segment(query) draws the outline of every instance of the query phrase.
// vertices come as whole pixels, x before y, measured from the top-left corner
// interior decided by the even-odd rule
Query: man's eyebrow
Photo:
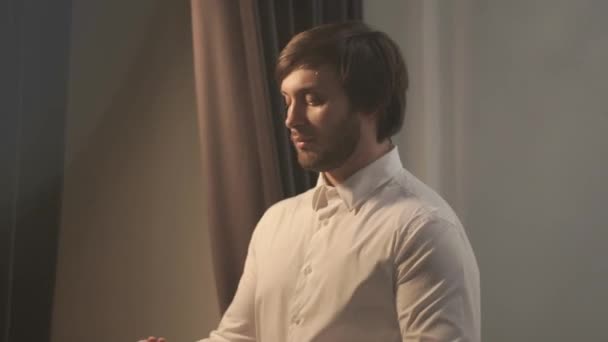
[[[296,94],[304,92],[317,91],[319,91],[320,87],[321,86],[315,85],[310,85],[312,86],[307,86],[300,88],[295,91]],[[282,88],[281,90],[281,94],[286,95],[288,95]]]

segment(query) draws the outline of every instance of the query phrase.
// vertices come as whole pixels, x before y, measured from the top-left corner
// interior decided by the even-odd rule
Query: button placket
[[[310,276],[312,273],[312,263],[314,251],[318,245],[318,240],[324,238],[322,237],[326,234],[318,229],[316,229],[312,235],[303,260],[303,265],[300,269],[299,275],[297,281],[296,281],[295,296],[292,306],[291,326],[295,327],[301,324],[303,319],[302,316],[306,304],[310,299],[311,292],[306,290],[309,286]],[[320,227],[322,220],[318,216],[316,227]]]
[[[305,275],[309,275],[312,271],[312,267],[309,265],[311,264],[307,265],[306,265],[304,269],[304,273]]]

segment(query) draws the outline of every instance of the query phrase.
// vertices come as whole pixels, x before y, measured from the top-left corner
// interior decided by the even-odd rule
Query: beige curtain
[[[265,79],[258,20],[255,1],[192,0],[192,15],[197,104],[199,119],[203,169],[205,177],[204,189],[207,205],[206,212],[212,245],[212,252],[220,309],[223,313],[231,301],[240,277],[251,233],[266,208],[280,199],[282,192],[269,104],[269,96]]]

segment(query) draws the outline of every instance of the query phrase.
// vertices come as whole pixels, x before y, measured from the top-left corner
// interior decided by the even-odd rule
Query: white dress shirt
[[[223,316],[218,328],[202,341],[317,342],[480,341],[480,290],[478,266],[467,236],[460,222],[448,204],[436,193],[403,168],[396,146],[392,150],[354,174],[342,184],[330,187],[321,173],[315,188],[277,203],[267,210],[256,227],[251,239],[242,277],[233,301]]]

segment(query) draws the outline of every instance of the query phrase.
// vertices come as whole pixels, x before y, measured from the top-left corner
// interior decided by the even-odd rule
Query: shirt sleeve
[[[244,269],[237,288],[234,298],[221,319],[219,325],[215,330],[211,331],[209,337],[197,342],[256,342],[255,306],[255,293],[257,278],[257,271],[255,245],[256,238],[261,224],[261,219],[254,231],[248,247],[248,251],[244,265]]]
[[[465,315],[469,308],[465,308],[466,302],[463,298],[465,291],[463,260],[464,247],[457,227],[445,220],[431,215],[425,215],[414,220],[400,231],[396,241],[395,260],[395,278],[396,308],[403,342],[440,342],[456,341],[479,342],[472,340],[471,336],[475,336],[470,330],[470,318]]]

